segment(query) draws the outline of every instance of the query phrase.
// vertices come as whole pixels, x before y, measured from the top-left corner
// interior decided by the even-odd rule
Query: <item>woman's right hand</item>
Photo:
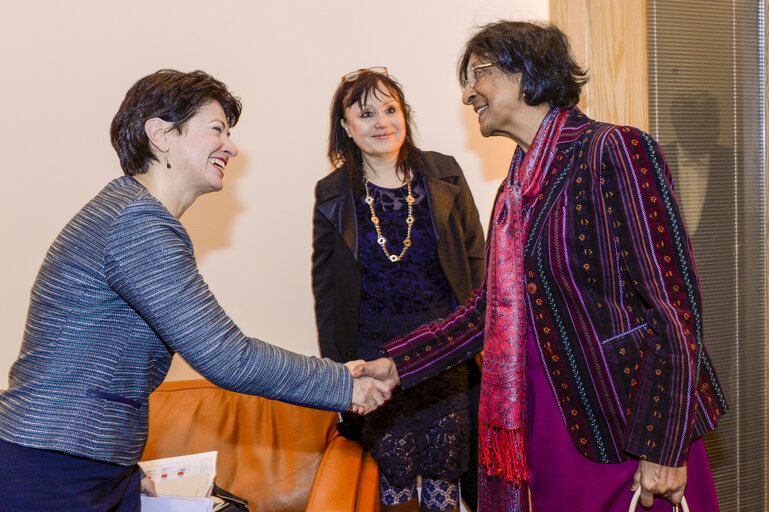
[[[391,397],[392,386],[386,383],[371,377],[358,377],[354,379],[352,402],[348,410],[351,412],[362,415],[367,414],[376,409]]]
[[[635,492],[640,486],[641,490],[640,499],[641,505],[647,509],[652,507],[656,496],[670,500],[674,506],[679,505],[683,498],[687,480],[687,466],[669,467],[645,460],[640,460],[637,470],[634,475],[631,491]]]

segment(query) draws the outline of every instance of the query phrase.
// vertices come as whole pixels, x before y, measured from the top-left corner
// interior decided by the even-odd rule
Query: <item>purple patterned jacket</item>
[[[595,122],[575,108],[568,118],[558,142],[558,151],[534,210],[525,248],[525,274],[529,319],[539,350],[539,355],[572,440],[582,453],[596,462],[615,463],[634,457],[670,466],[685,465],[691,441],[714,429],[727,405],[702,339],[701,299],[697,274],[664,156],[655,141],[638,129]],[[486,292],[480,288],[465,305],[440,323],[429,324],[384,345],[396,364],[403,386],[409,387],[482,351]]]

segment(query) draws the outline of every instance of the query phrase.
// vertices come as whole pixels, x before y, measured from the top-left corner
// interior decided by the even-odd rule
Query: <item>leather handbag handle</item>
[[[629,507],[628,512],[636,512],[640,498],[641,492],[640,486],[634,493],[634,494]],[[685,497],[682,497],[681,508],[682,512],[689,512],[689,508]],[[679,507],[675,504],[673,507],[673,511],[678,511]]]

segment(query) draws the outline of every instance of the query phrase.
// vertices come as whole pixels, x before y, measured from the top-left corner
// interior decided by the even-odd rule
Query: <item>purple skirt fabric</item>
[[[530,487],[533,504],[533,512],[561,512],[566,511],[595,512],[627,512],[632,498],[630,490],[637,463],[633,460],[617,464],[603,464],[592,461],[579,452],[569,436],[540,362],[534,339],[530,333],[528,341],[528,358],[530,401]],[[688,473],[685,494],[691,512],[718,512],[718,504],[712,475],[702,439],[697,439],[691,446],[688,461]],[[656,499],[652,512],[668,512],[672,510],[670,502],[663,499]],[[639,505],[638,510],[646,510]]]

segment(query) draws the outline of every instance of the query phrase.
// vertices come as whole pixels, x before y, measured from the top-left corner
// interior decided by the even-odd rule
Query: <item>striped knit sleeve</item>
[[[701,302],[698,280],[688,238],[686,234],[664,157],[656,142],[643,132],[629,127],[615,127],[606,137],[601,160],[601,188],[614,229],[620,259],[633,288],[647,305],[644,314],[648,327],[640,353],[638,379],[634,382],[627,414],[628,425],[624,448],[629,454],[667,466],[685,465],[695,421],[697,404],[696,385],[703,348],[702,343]]]
[[[439,322],[425,324],[412,332],[394,339],[382,346],[395,363],[402,387],[407,388],[415,385],[430,377],[455,366],[469,359],[481,351],[483,347],[485,312],[485,289],[477,289],[464,306],[460,307],[447,318]]]
[[[105,266],[108,284],[133,308],[171,350],[180,353],[191,366],[213,383],[234,391],[262,396],[294,404],[339,411],[346,410],[351,403],[353,382],[348,370],[343,366],[324,359],[300,355],[245,336],[219,305],[198,271],[187,235],[182,226],[158,205],[146,204],[152,201],[137,201],[127,207],[116,217],[108,237]]]

